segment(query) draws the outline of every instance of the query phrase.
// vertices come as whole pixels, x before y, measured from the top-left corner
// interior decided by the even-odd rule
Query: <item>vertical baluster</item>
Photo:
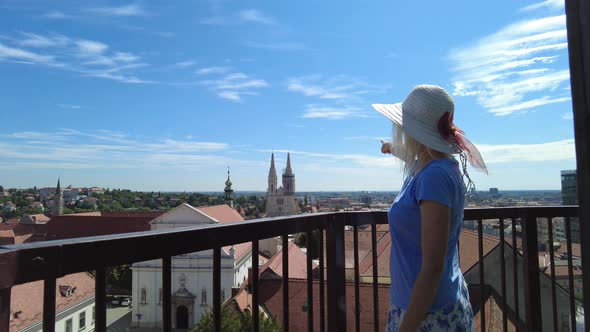
[[[255,239],[252,243],[252,282],[251,286],[252,298],[252,326],[253,332],[259,332],[259,298],[258,294],[259,270],[259,241]]]
[[[106,332],[106,319],[107,321],[106,312],[106,278],[107,280],[106,267],[104,266],[100,266],[96,268],[95,291],[95,309],[96,315],[95,328],[96,332]]]
[[[480,309],[479,309],[481,324],[480,323],[481,328],[481,332],[485,332],[485,327],[486,327],[485,323],[486,319],[485,310],[485,296],[486,294],[484,280],[484,262],[483,255],[484,257],[483,236],[483,221],[480,217],[478,220],[478,242],[479,270],[480,292]]]
[[[556,290],[555,267],[554,251],[553,238],[553,222],[552,224],[553,217],[549,217],[547,220],[548,224],[548,230],[550,258],[551,287],[552,301],[553,325],[554,331],[558,331],[558,324],[557,303]]]
[[[319,248],[318,252],[319,256],[319,272],[320,270],[319,277],[319,296],[320,304],[319,302],[320,309],[319,313],[320,327],[320,332],[325,332],[325,310],[324,277],[324,232],[323,228],[318,230],[319,234]]]
[[[538,314],[541,312],[540,297],[540,288],[539,269],[538,252],[537,219],[535,216],[528,215],[524,218],[523,231],[523,242],[524,274],[525,288],[524,286],[525,300],[525,313],[527,329],[532,332],[538,332],[542,331],[541,315]]]
[[[172,290],[171,281],[172,268],[171,265],[171,257],[167,256],[162,259],[162,303],[163,325],[163,332],[170,332],[172,328],[172,319],[171,288]]]
[[[355,331],[360,332],[360,315],[361,311],[360,304],[360,294],[359,283],[360,279],[359,266],[360,263],[359,258],[359,254],[358,231],[358,226],[354,225],[354,235],[353,233],[354,238],[353,242],[354,248],[354,276],[355,298],[355,305],[354,309],[355,317]]]
[[[518,276],[518,252],[516,232],[516,217],[511,219],[512,244],[513,252],[512,250],[513,258],[512,256],[513,264],[513,282],[514,304],[515,315],[517,318],[517,322],[521,322],[520,312],[519,307],[519,299]],[[516,330],[519,331],[518,325],[520,324],[516,324]]]
[[[345,278],[344,237],[344,219],[342,214],[338,214],[329,217],[326,230],[326,244],[328,292],[328,331],[333,332],[342,331],[346,331],[346,315]]]
[[[0,331],[8,331],[10,323],[10,304],[11,292],[11,288],[0,289]]]
[[[503,331],[508,331],[506,311],[507,311],[506,299],[507,295],[506,286],[506,279],[505,256],[505,245],[504,222],[504,218],[500,218],[499,222],[500,234],[500,251],[501,261],[500,259],[501,265],[501,281],[502,303],[501,302],[502,310],[502,321]]]
[[[372,223],[371,228],[372,252],[372,261],[373,269],[372,267],[373,277],[373,309],[374,331],[377,332],[379,331],[379,316],[378,281],[378,277],[377,254],[377,240],[376,229],[377,225]]]
[[[306,234],[306,243],[307,251],[306,258],[307,267],[306,265],[307,273],[307,326],[309,332],[313,332],[313,282],[312,259],[312,232],[308,231]]]
[[[214,332],[222,332],[221,329],[221,247],[217,247],[213,249],[213,306],[214,328]]]
[[[54,332],[55,330],[56,299],[56,278],[49,278],[44,280],[43,311],[43,332]]]
[[[565,221],[566,235],[566,244],[568,256],[567,260],[568,262],[568,282],[570,309],[570,331],[576,331],[576,317],[575,294],[574,286],[573,263],[572,251],[571,228],[571,222],[570,217],[566,217]]]
[[[283,332],[288,332],[289,328],[289,275],[289,271],[288,267],[289,263],[288,256],[288,235],[282,235],[282,259],[283,263],[282,270],[283,278],[282,276],[283,299]]]

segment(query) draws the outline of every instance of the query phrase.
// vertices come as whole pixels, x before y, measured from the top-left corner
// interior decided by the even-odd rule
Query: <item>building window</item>
[[[73,332],[73,323],[71,318],[67,320],[65,324],[65,332]]]
[[[143,304],[147,304],[147,290],[145,287],[141,289],[140,303]]]
[[[207,305],[207,293],[205,289],[203,289],[201,295],[201,304],[202,306]]]
[[[223,288],[221,291],[221,301],[224,301],[225,299],[225,291]]]
[[[95,321],[96,311],[95,306],[93,306],[92,309],[92,323],[93,325]]]
[[[86,312],[84,311],[79,314],[79,330],[84,330],[86,326]]]
[[[163,294],[162,289],[161,287],[159,290],[159,300],[158,304],[161,304],[162,302],[162,298]]]

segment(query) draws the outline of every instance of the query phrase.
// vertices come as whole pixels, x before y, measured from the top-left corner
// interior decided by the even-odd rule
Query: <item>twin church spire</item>
[[[287,164],[284,172],[282,176],[282,186],[281,188],[277,188],[278,179],[276,171],[275,164],[274,153],[272,153],[271,158],[271,164],[269,172],[268,180],[268,184],[267,193],[273,193],[278,191],[281,189],[284,195],[294,195],[295,191],[295,175],[292,169],[290,157],[290,153],[288,153],[287,158]]]

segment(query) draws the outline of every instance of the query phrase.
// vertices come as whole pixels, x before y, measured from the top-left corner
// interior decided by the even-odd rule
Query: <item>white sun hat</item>
[[[454,115],[454,102],[452,97],[441,87],[434,85],[418,85],[413,89],[402,103],[390,104],[372,104],[375,109],[399,126],[407,134],[423,145],[440,152],[452,154],[462,154],[472,166],[481,171],[487,173],[487,168],[478,150],[465,136],[463,131],[454,125],[453,121]]]
[[[445,153],[456,154],[461,152],[461,149],[456,145],[444,139],[439,131],[439,121],[448,111],[450,120],[453,118],[454,110],[454,102],[452,98],[445,90],[438,86],[432,85],[418,85],[413,89],[402,103],[390,104],[374,104],[372,105],[376,110],[384,115],[400,127],[406,133],[420,143],[432,149]]]

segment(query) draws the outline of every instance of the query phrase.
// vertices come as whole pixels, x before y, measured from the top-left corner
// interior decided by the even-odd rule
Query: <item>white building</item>
[[[172,328],[191,328],[197,324],[205,309],[212,305],[213,297],[212,291],[213,261],[212,249],[199,252],[172,257]],[[133,264],[133,272],[132,289],[133,305],[132,316],[132,327],[158,328],[162,326],[162,275],[161,259]],[[221,205],[209,207],[195,208],[185,203],[151,221],[151,229],[162,229],[190,227],[220,223],[243,221],[242,217],[228,205]],[[251,265],[251,243],[243,243],[222,248],[221,257],[221,276],[222,300],[231,296],[231,287],[239,287],[247,277],[248,269]]]

